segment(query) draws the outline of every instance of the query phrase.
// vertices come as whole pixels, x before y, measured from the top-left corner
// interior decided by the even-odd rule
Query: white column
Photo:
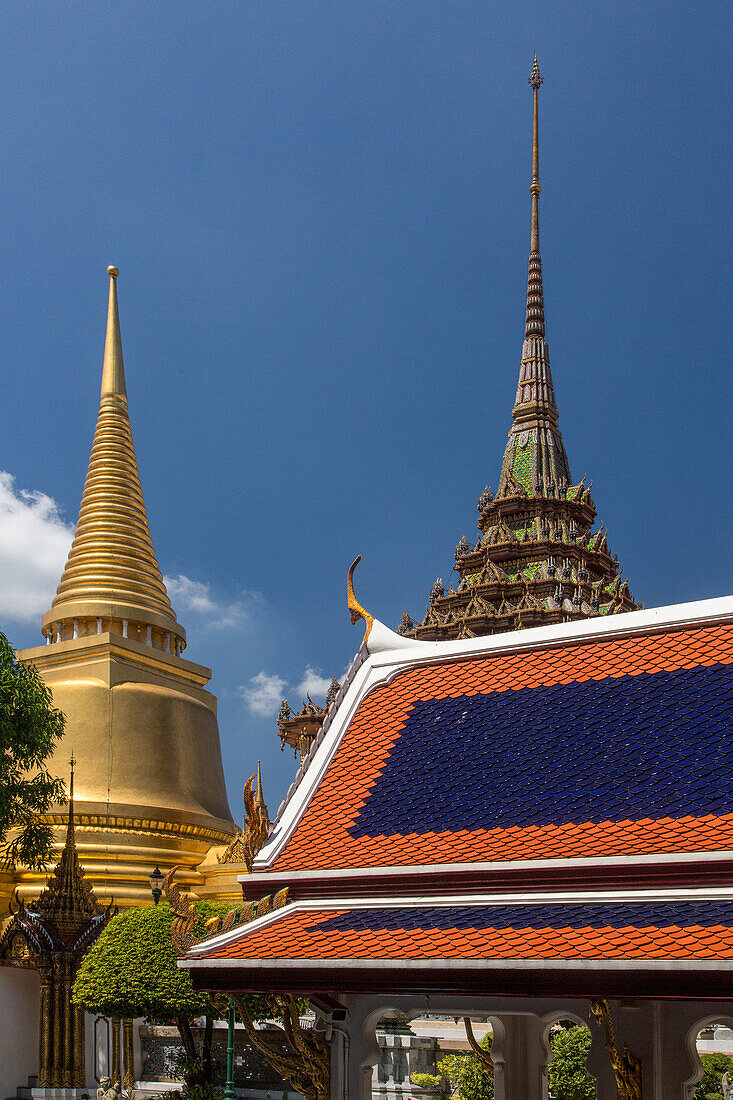
[[[128,620],[123,618],[122,623],[122,634],[123,638],[128,638]]]
[[[96,621],[97,627],[97,634],[101,634],[102,632],[102,619],[101,617],[97,617]]]
[[[57,622],[56,627],[57,634],[56,639],[57,642],[61,642],[62,638],[62,624]]]
[[[535,1015],[511,1014],[497,1016],[492,1013],[491,1018],[494,1033],[491,1054],[495,1069],[494,1078],[495,1100],[547,1100],[548,1093],[547,1078],[547,1066],[551,1053],[543,1038],[548,1025]]]
[[[73,622],[73,638],[78,640],[79,634],[79,626],[78,619],[74,617]]]
[[[152,628],[149,624],[147,627],[146,638],[147,645],[150,646],[152,645]]]

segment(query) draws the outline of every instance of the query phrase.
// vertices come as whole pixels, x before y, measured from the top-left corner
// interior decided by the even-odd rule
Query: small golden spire
[[[260,806],[265,806],[263,794],[261,771],[261,763],[258,759],[257,774],[257,791],[255,799],[255,803]]]
[[[127,399],[118,305],[116,281],[120,271],[114,266],[109,266],[106,271],[110,278],[108,314],[101,389],[101,398],[112,397]]]
[[[356,624],[359,619],[363,619],[366,625],[366,629],[364,639],[364,643],[368,640],[374,620],[372,615],[362,606],[356,598],[353,585],[353,577],[355,569],[361,560],[361,554],[359,554],[352,564],[349,570],[347,580],[347,593],[348,607],[351,614],[351,620],[352,624]]]

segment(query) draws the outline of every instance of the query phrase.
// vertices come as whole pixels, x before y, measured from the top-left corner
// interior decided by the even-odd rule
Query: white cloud
[[[283,695],[283,691],[286,685],[286,681],[277,675],[269,675],[263,671],[249,679],[249,686],[240,687],[239,692],[252,712],[261,717],[275,717]]]
[[[164,581],[171,601],[182,611],[190,611],[205,614],[217,610],[217,605],[211,598],[208,584],[190,579],[182,574],[175,576],[165,576]]]
[[[63,521],[59,506],[54,499],[39,491],[15,490],[13,475],[0,470],[0,618],[26,622],[37,620],[50,606],[64,567],[73,536],[73,527]]]
[[[227,603],[218,601],[213,597],[208,583],[194,580],[182,574],[175,576],[165,575],[164,581],[175,611],[200,615],[204,618],[203,626],[212,629],[240,629],[249,619],[256,606],[264,603],[263,597],[258,592],[243,592],[239,599]]]
[[[300,696],[321,697],[325,699],[325,695],[331,682],[330,678],[323,677],[319,671],[308,665],[304,671],[301,681],[294,690]]]

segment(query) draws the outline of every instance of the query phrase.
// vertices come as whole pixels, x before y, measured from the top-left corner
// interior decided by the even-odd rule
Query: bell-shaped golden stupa
[[[109,305],[99,413],[75,537],[53,604],[41,621],[46,644],[18,655],[36,666],[66,717],[65,733],[50,768],[61,775],[71,750],[77,758],[75,811],[78,851],[87,876],[98,898],[126,905],[151,901],[149,874],[157,866],[164,871],[175,863],[183,868],[176,878],[195,892],[206,884],[197,868],[212,847],[226,845],[236,833],[226,796],[214,697],[205,689],[211,670],[182,658],[186,635],[171,606],[151,540],[128,414],[117,297],[117,268],[109,267]],[[44,876],[19,869],[15,875],[21,897],[35,896]],[[53,819],[63,842],[65,815],[61,807]]]

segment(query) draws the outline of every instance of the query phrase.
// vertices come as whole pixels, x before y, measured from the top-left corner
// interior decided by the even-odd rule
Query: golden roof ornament
[[[373,625],[374,619],[372,615],[361,605],[355,596],[353,582],[353,577],[355,569],[361,560],[361,554],[359,554],[350,567],[347,578],[347,592],[348,608],[351,614],[351,623],[355,625],[360,618],[366,623],[366,628],[363,643],[367,642]]]
[[[218,858],[218,864],[229,864],[242,863],[250,872],[255,857],[266,841],[270,826],[269,815],[263,792],[260,761],[258,761],[257,772],[248,778],[243,789],[244,816],[242,829],[232,840],[225,850]],[[256,790],[253,788],[256,780]]]

